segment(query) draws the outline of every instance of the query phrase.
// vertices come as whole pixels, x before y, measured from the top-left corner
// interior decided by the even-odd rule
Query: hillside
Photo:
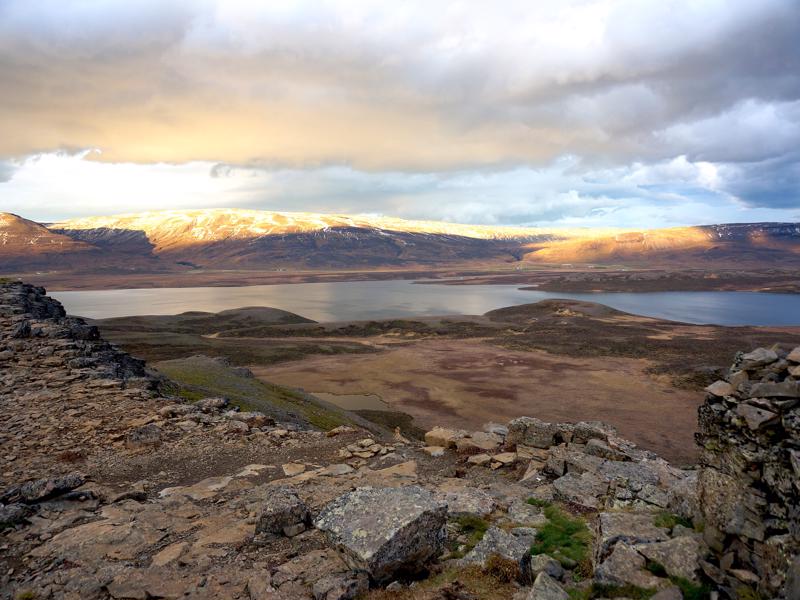
[[[775,223],[716,225],[640,231],[613,229],[569,229],[480,226],[376,217],[289,213],[233,209],[209,209],[203,210],[169,211],[77,219],[42,225],[8,213],[0,213],[0,266],[5,273],[17,273],[32,269],[68,272],[141,273],[178,273],[212,269],[251,270],[372,270],[380,268],[426,269],[451,266],[488,268],[512,265],[575,265],[598,264],[675,267],[740,267],[758,268],[791,267],[800,264],[800,225]]]
[[[96,253],[97,249],[94,245],[77,240],[69,236],[55,232],[40,224],[23,218],[13,214],[0,212],[0,265],[9,266],[17,264],[34,265],[46,265],[58,257],[59,260],[69,262],[76,260],[80,262],[85,261],[91,253]]]
[[[713,264],[736,266],[761,264],[770,267],[780,267],[787,263],[800,264],[800,225],[781,223],[753,223],[673,228],[643,231],[629,231],[606,235],[600,234],[590,238],[570,238],[525,244],[524,261],[543,263],[608,263],[642,265],[699,266]]]
[[[800,583],[797,447],[800,442],[800,349],[762,348],[738,356],[725,378],[710,385],[699,413],[701,456],[696,468],[680,468],[621,437],[614,427],[600,422],[547,422],[527,416],[471,431],[435,427],[424,434],[425,445],[385,432],[306,421],[282,410],[297,399],[286,397],[275,414],[239,409],[221,396],[170,397],[171,384],[102,339],[98,329],[70,316],[39,287],[4,282],[0,286],[0,438],[5,466],[0,474],[0,599],[123,600],[152,598],[202,600],[544,600],[634,598],[642,600],[796,598]],[[211,386],[222,386],[231,374],[210,373]]]

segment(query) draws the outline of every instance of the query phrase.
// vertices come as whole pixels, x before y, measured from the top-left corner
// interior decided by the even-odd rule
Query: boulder
[[[751,352],[742,355],[739,364],[739,368],[746,370],[753,370],[771,363],[777,361],[779,357],[775,351],[763,348],[757,348]]]
[[[531,557],[530,566],[531,579],[535,580],[538,575],[543,572],[555,579],[559,580],[563,578],[565,572],[562,566],[558,561],[546,554],[539,554]]]
[[[511,421],[508,426],[509,432],[506,440],[509,445],[522,444],[533,447],[545,449],[563,442],[563,438],[561,430],[557,424],[545,422],[533,417],[521,417]]]
[[[466,432],[459,430],[448,429],[440,427],[434,427],[434,429],[425,433],[425,443],[429,446],[440,446],[446,448],[455,448],[458,440],[466,436]]]
[[[648,560],[661,564],[665,569],[668,575],[695,581],[697,581],[699,560],[703,557],[702,544],[696,536],[681,536],[662,542],[637,545],[633,547]]]
[[[325,533],[330,543],[338,549],[346,563],[353,569],[366,571],[374,582],[382,583],[391,580],[392,576],[399,571],[407,572],[422,571],[429,560],[439,555],[443,551],[446,534],[445,530],[447,506],[436,500],[430,492],[416,485],[398,488],[359,488],[343,495],[326,505],[314,522],[315,526]]]
[[[720,397],[730,396],[734,392],[734,388],[732,384],[728,382],[722,380],[718,380],[705,388],[705,391],[715,396]]]
[[[537,576],[530,591],[525,600],[569,600],[569,594],[549,575],[545,572],[540,572]]]
[[[787,355],[786,359],[791,362],[798,363],[800,363],[800,346],[799,346],[795,348]]]
[[[762,382],[753,384],[748,395],[751,398],[800,398],[800,381],[795,381],[787,379],[781,382]]]
[[[575,424],[572,431],[572,443],[587,444],[590,440],[595,439],[607,443],[611,437],[616,437],[617,431],[613,426],[599,421],[582,421]]]
[[[467,463],[481,466],[489,463],[492,461],[492,457],[487,454],[474,454],[467,459]]]
[[[529,550],[530,546],[517,537],[497,527],[491,526],[485,533],[483,537],[478,543],[462,560],[462,564],[468,565],[473,564],[485,567],[490,558],[495,555],[517,563],[519,570],[519,578],[526,580],[529,574],[530,555]]]
[[[590,472],[585,472],[579,475],[568,473],[553,482],[554,497],[559,500],[592,509],[597,509],[603,506],[605,497],[608,493],[609,487],[608,481]]]
[[[457,440],[455,444],[458,453],[468,455],[495,451],[503,441],[501,437],[496,435],[483,432],[475,432],[469,436],[463,437]]]
[[[501,464],[505,466],[510,465],[516,463],[518,458],[516,452],[508,452],[504,453],[500,453],[492,456],[492,460]]]
[[[255,532],[276,535],[283,535],[292,536],[305,529],[310,522],[310,514],[307,507],[294,489],[287,487],[279,487],[270,490],[268,498],[258,517]]]
[[[597,563],[602,562],[617,542],[624,542],[631,544],[661,542],[669,539],[669,533],[667,529],[655,526],[654,522],[655,514],[650,512],[603,512],[598,515],[595,539],[595,559]]]
[[[776,424],[781,417],[777,413],[770,411],[748,404],[739,404],[736,408],[736,414],[743,418],[751,430],[757,430],[772,424]]]
[[[630,460],[630,457],[624,453],[616,449],[611,447],[605,442],[597,438],[593,438],[588,441],[585,447],[585,453],[589,455],[594,456],[613,461],[623,461]]]
[[[655,588],[663,581],[645,570],[646,559],[633,548],[624,542],[618,542],[609,556],[595,569],[595,581],[602,584],[619,586],[631,585],[643,588]]]

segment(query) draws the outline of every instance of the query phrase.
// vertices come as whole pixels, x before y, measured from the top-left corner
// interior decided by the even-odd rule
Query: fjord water
[[[564,298],[596,302],[630,313],[689,323],[728,325],[800,325],[800,295],[746,292],[565,293],[523,290],[517,285],[456,285],[416,284],[410,281],[359,281],[355,282],[311,283],[230,287],[159,288],[88,291],[62,291],[51,294],[63,303],[68,313],[95,319],[123,316],[176,314],[188,311],[214,312],[248,306],[268,306],[292,312],[317,321],[342,321],[464,314],[481,314],[494,309],[549,299]]]

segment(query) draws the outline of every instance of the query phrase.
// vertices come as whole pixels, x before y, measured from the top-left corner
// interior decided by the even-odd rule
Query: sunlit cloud
[[[15,208],[44,218],[156,208],[229,206],[379,213],[488,222],[586,221],[697,222],[769,217],[791,218],[800,204],[800,5],[794,0],[671,2],[632,0],[583,0],[536,4],[514,0],[491,4],[454,2],[287,1],[272,3],[220,0],[99,1],[6,0],[0,6],[0,210]]]

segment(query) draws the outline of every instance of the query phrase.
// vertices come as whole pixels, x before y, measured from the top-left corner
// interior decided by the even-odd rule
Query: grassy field
[[[240,369],[229,366],[223,361],[200,356],[164,361],[153,365],[158,371],[178,385],[177,394],[189,400],[197,400],[201,398],[220,396],[228,398],[233,404],[244,410],[257,410],[281,420],[308,423],[322,430],[328,430],[341,425],[353,424],[354,419],[345,411],[326,406],[308,396],[281,386],[266,383],[250,376],[243,375]]]

